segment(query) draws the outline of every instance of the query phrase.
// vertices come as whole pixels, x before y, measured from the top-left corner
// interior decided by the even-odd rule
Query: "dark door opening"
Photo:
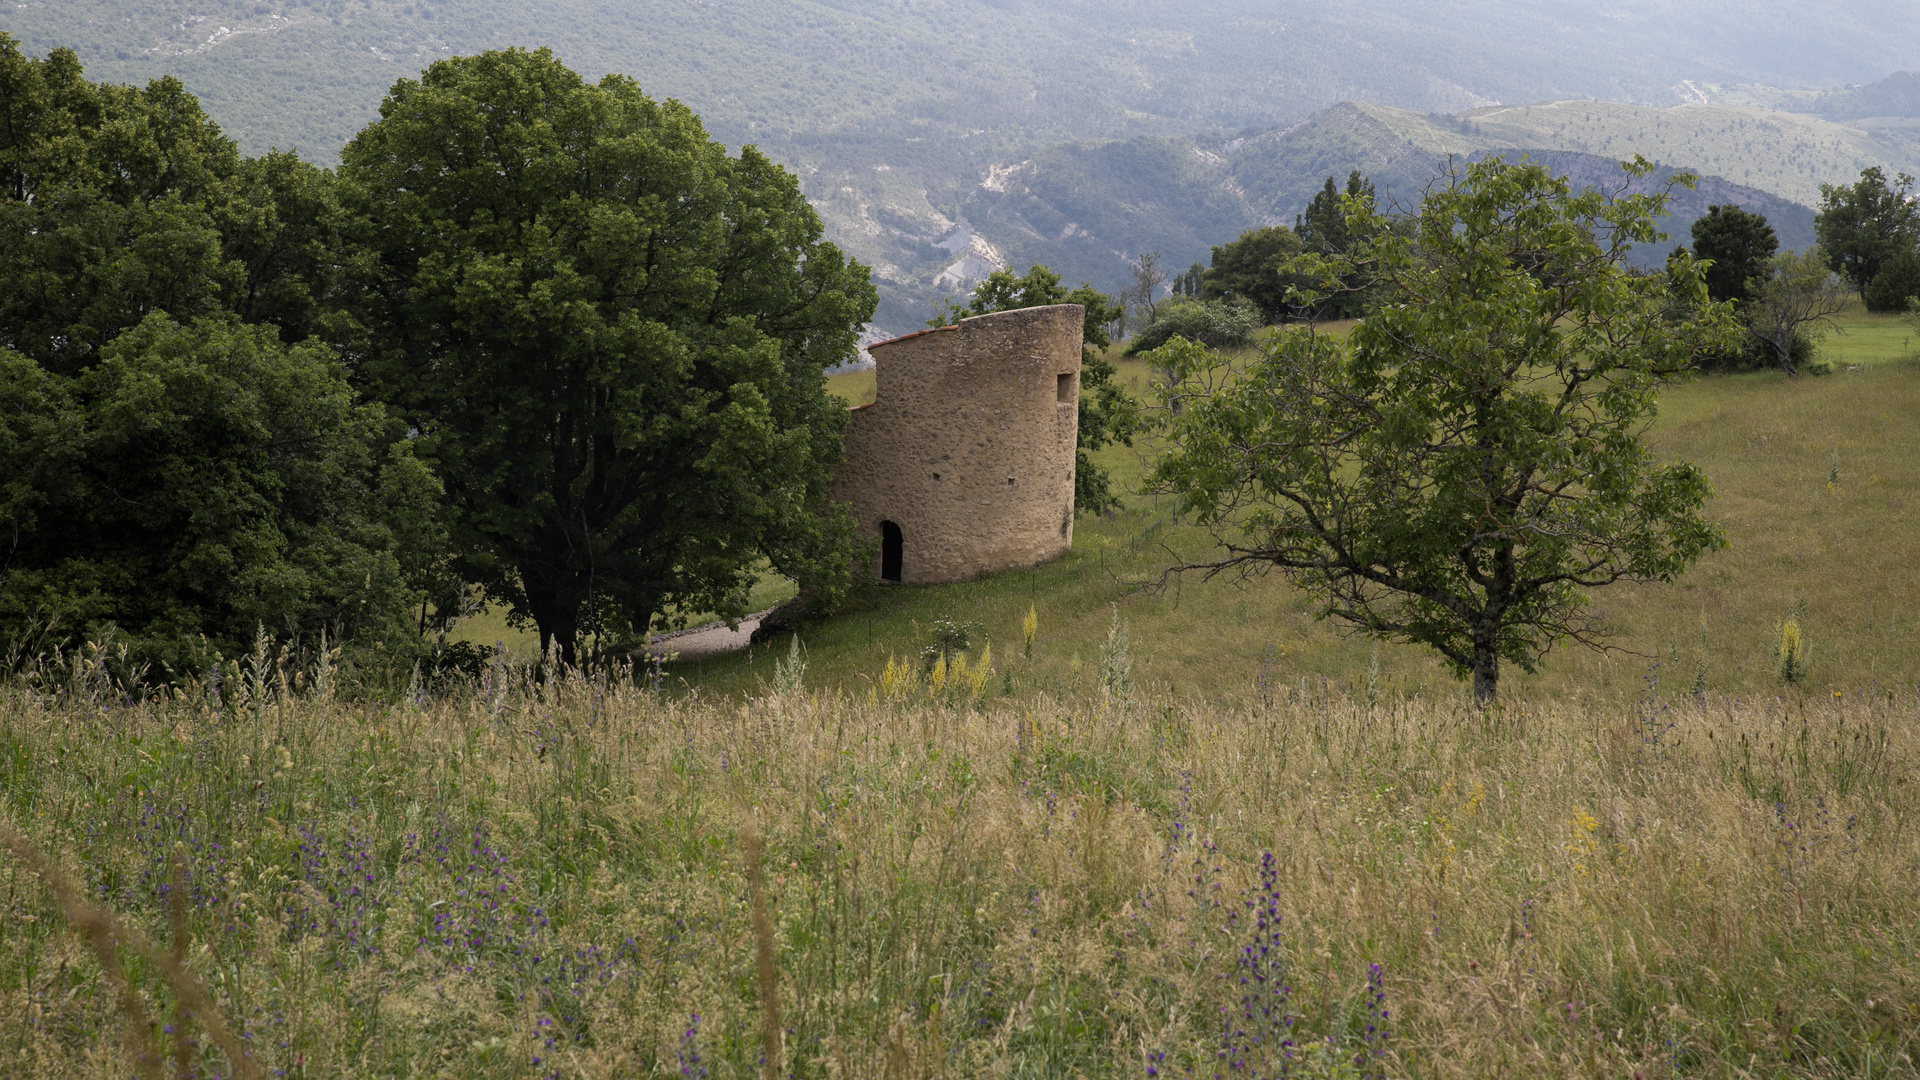
[[[882,539],[881,566],[880,575],[883,580],[897,582],[902,581],[903,545],[903,535],[899,526],[892,521],[883,521],[881,525]]]

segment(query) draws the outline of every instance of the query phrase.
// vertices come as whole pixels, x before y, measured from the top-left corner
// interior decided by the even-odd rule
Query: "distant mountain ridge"
[[[1648,108],[1582,101],[1475,110],[1449,117],[1348,102],[1272,131],[1214,142],[1155,137],[1049,147],[1020,161],[996,165],[947,212],[918,215],[846,189],[820,199],[818,206],[857,253],[871,260],[894,318],[904,329],[923,298],[961,291],[961,279],[1004,264],[1020,270],[1037,261],[1110,290],[1126,282],[1128,261],[1153,250],[1173,269],[1208,260],[1210,248],[1256,226],[1289,224],[1330,175],[1340,182],[1355,168],[1370,176],[1385,203],[1409,211],[1448,168],[1490,156],[1528,157],[1581,184],[1644,192],[1662,189],[1681,171],[1697,176],[1694,188],[1675,187],[1665,231],[1684,243],[1692,221],[1714,204],[1735,204],[1766,215],[1788,249],[1810,246],[1819,184],[1850,182],[1868,163],[1920,169],[1920,146],[1802,116],[1718,107]],[[1659,163],[1652,177],[1627,186],[1619,164],[1638,146]],[[1635,253],[1641,264],[1658,263],[1672,242]],[[1713,164],[1755,179],[1745,184],[1714,173]]]
[[[1526,148],[1589,174],[1633,153],[1721,180],[1726,201],[1813,203],[1821,183],[1850,180],[1865,163],[1919,171],[1910,73],[1827,94],[1817,88],[1920,65],[1920,5],[1889,0],[1801,0],[1792,9],[1728,0],[1212,0],[1176,5],[1148,0],[547,0],[32,0],[0,6],[0,27],[33,53],[74,46],[94,79],[137,82],[176,73],[247,152],[294,145],[322,164],[375,115],[386,88],[438,58],[509,45],[549,45],[586,76],[628,73],[651,95],[685,100],[729,146],[752,142],[796,170],[834,239],[876,269],[883,330],[915,329],[938,299],[994,265],[1043,261],[1110,291],[1124,283],[1127,260],[1150,250],[1181,266],[1252,225],[1289,222],[1324,179],[1360,167],[1395,197],[1410,201],[1448,159]],[[1801,213],[1780,205],[1783,235],[1799,236]],[[1796,110],[1793,114],[1717,104],[1736,99]]]
[[[1875,83],[1822,94],[1812,102],[1812,111],[1821,116],[1837,120],[1860,120],[1878,118],[1920,119],[1920,71],[1901,71]]]

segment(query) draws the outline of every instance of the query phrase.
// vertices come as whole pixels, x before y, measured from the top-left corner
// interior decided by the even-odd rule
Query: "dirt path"
[[[749,644],[752,633],[772,608],[743,617],[739,622],[737,629],[729,629],[724,622],[717,621],[653,637],[647,647],[648,655],[663,655],[680,660],[699,660],[745,648]]]

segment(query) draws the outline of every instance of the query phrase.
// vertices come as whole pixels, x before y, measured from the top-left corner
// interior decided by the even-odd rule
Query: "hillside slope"
[[[297,144],[323,162],[373,113],[386,86],[438,57],[506,45],[550,45],[581,71],[629,73],[651,92],[688,101],[729,142],[752,139],[796,151],[938,138],[1026,144],[1287,123],[1344,98],[1441,111],[1564,96],[1664,102],[1680,79],[1818,87],[1920,65],[1920,10],[1909,4],[1800,0],[1791,11],[1758,11],[1736,0],[1619,0],[1605,7],[1533,0],[1202,0],[1180,6],[1141,0],[721,0],[635,4],[604,0],[138,0],[28,0],[0,7],[0,27],[35,52],[74,46],[97,78],[142,81],[164,71],[178,73],[249,150]]]
[[[1301,204],[1342,161],[1368,162],[1355,167],[1396,180],[1396,190],[1419,190],[1444,159],[1519,148],[1579,153],[1616,161],[1638,154],[1654,162],[1713,176],[1803,205],[1816,205],[1822,183],[1850,183],[1869,164],[1920,169],[1920,145],[1804,115],[1711,105],[1652,107],[1593,101],[1562,101],[1525,106],[1476,109],[1449,116],[1349,102],[1335,107],[1294,126],[1254,138],[1235,148],[1233,172],[1244,187],[1268,194],[1276,212]]]
[[[1813,209],[1820,183],[1849,181],[1863,165],[1920,161],[1920,147],[1809,118],[1732,109],[1642,109],[1588,102],[1442,115],[1344,102],[1280,130],[1216,143],[1160,138],[1053,147],[1016,162],[993,166],[952,214],[965,224],[966,244],[926,245],[940,228],[962,229],[947,218],[921,229],[922,243],[907,256],[912,231],[861,230],[864,241],[883,256],[881,278],[903,310],[911,293],[947,289],[971,268],[1042,262],[1111,290],[1125,283],[1127,260],[1153,250],[1174,270],[1209,258],[1210,248],[1256,226],[1290,223],[1329,176],[1342,180],[1354,168],[1370,176],[1389,205],[1409,211],[1449,167],[1495,154],[1531,158],[1584,186],[1621,187],[1620,161],[1636,151],[1662,163],[1653,176],[1622,190],[1662,191],[1680,170],[1700,177],[1692,190],[1676,187],[1664,230],[1684,240],[1692,222],[1714,204],[1735,204],[1768,216],[1787,248],[1813,244]],[[1661,260],[1669,248],[1659,245],[1637,254],[1643,264]],[[1713,165],[1763,181],[1740,184],[1714,171]],[[888,211],[868,204],[861,212],[876,224]]]
[[[1731,0],[1623,0],[1608,7],[1517,1],[1205,0],[1187,5],[1095,0],[708,0],[627,4],[611,0],[204,0],[30,0],[0,7],[0,27],[33,53],[74,46],[96,79],[136,82],[177,73],[248,152],[294,146],[321,163],[375,116],[386,88],[438,58],[509,45],[550,45],[584,74],[628,73],[653,95],[685,100],[729,146],[753,142],[797,170],[835,240],[875,268],[884,299],[878,323],[889,332],[916,328],[935,301],[996,264],[1052,261],[1074,279],[1118,289],[1129,257],[1154,249],[1181,265],[1251,225],[1289,221],[1325,177],[1360,167],[1410,199],[1448,157],[1519,148],[1619,158],[1635,152],[1804,204],[1870,162],[1909,168],[1920,156],[1898,123],[1868,128],[1730,107],[1656,108],[1659,103],[1707,98],[1701,87],[1772,85],[1767,101],[1840,115],[1899,97],[1897,76],[1850,106],[1815,89],[1920,64],[1920,6],[1806,0],[1791,11],[1754,11]],[[1572,97],[1652,102],[1652,106],[1573,101],[1514,107],[1498,103]]]

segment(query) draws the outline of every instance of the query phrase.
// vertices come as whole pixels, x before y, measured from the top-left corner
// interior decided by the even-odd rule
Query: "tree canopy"
[[[418,430],[420,453],[441,475],[454,511],[454,541],[467,574],[574,663],[582,634],[639,635],[668,607],[741,615],[757,571],[769,564],[827,602],[848,584],[855,534],[850,518],[827,504],[829,469],[838,458],[846,409],[824,388],[823,369],[848,361],[877,300],[866,270],[828,244],[794,177],[750,147],[731,159],[682,104],[655,102],[620,75],[590,85],[547,52],[512,49],[433,63],[420,79],[396,82],[375,122],[346,146],[340,175],[359,257],[351,270],[360,325],[355,366],[370,390]]]
[[[0,38],[0,237],[13,262],[0,285],[0,343],[69,374],[89,366],[112,338],[158,310],[178,319],[229,311],[249,322],[274,322],[290,342],[313,334],[329,290],[327,269],[338,263],[333,205],[327,174],[285,152],[245,160],[177,80],[163,77],[141,89],[88,82],[74,54],[59,49],[42,61],[24,57],[10,39]]]
[[[1705,282],[1710,300],[1742,303],[1752,299],[1757,285],[1768,276],[1771,259],[1779,248],[1778,238],[1764,215],[1746,211],[1739,206],[1711,205],[1707,214],[1692,222],[1693,255],[1697,260],[1711,260],[1712,265],[1705,268]]]
[[[1572,187],[1537,164],[1491,159],[1470,165],[1424,199],[1416,231],[1397,229],[1363,199],[1345,203],[1352,253],[1330,261],[1329,276],[1364,273],[1379,282],[1383,301],[1343,340],[1303,326],[1283,329],[1242,369],[1192,342],[1172,341],[1153,359],[1176,374],[1161,389],[1167,447],[1151,482],[1217,535],[1223,557],[1175,569],[1214,572],[1279,569],[1318,597],[1320,612],[1373,636],[1427,645],[1473,683],[1476,701],[1495,697],[1503,661],[1529,670],[1560,640],[1604,644],[1605,627],[1589,608],[1588,591],[1620,580],[1671,580],[1723,539],[1699,513],[1711,490],[1705,475],[1685,461],[1657,465],[1641,437],[1665,380],[1681,377],[1703,350],[1726,347],[1737,333],[1726,306],[1706,301],[1698,265],[1684,258],[1676,275],[1691,295],[1677,318],[1667,276],[1630,274],[1625,260],[1634,245],[1654,241],[1665,195],[1618,197]]]
[[[1129,342],[1124,354],[1131,357],[1156,349],[1175,336],[1216,348],[1245,346],[1250,343],[1264,324],[1260,311],[1252,301],[1240,296],[1201,300],[1176,295],[1164,304],[1154,324],[1134,336]]]
[[[1132,445],[1131,407],[1125,391],[1113,381],[1116,367],[1103,356],[1112,343],[1107,328],[1125,316],[1122,302],[1083,283],[1070,291],[1062,287],[1059,274],[1046,266],[1034,264],[1025,275],[1015,276],[1008,268],[994,271],[977,283],[966,304],[946,306],[928,325],[947,326],[965,317],[1038,306],[1077,304],[1084,308],[1084,321],[1076,454],[1075,513],[1101,513],[1120,505],[1108,472],[1090,459],[1090,452],[1116,442]]]
[[[0,525],[7,548],[0,569],[0,624],[14,640],[69,641],[75,632],[99,638],[111,626],[137,647],[138,657],[184,673],[205,665],[213,648],[233,656],[262,628],[279,636],[347,638],[400,650],[413,635],[406,565],[438,547],[437,483],[381,407],[357,402],[338,359],[316,342],[286,347],[269,327],[246,327],[229,318],[203,318],[185,326],[158,312],[104,345],[94,364],[75,377],[58,374],[17,353],[0,352],[0,472]]]
[[[1920,202],[1913,197],[1914,178],[1901,173],[1890,181],[1882,168],[1875,166],[1864,170],[1852,186],[1822,185],[1822,205],[1815,219],[1816,234],[1830,266],[1864,296],[1887,260],[1903,249],[1910,249],[1920,242]]]
[[[1257,306],[1264,321],[1271,324],[1285,321],[1289,314],[1286,269],[1291,261],[1303,248],[1296,232],[1284,227],[1275,226],[1250,230],[1229,243],[1213,247],[1210,265],[1204,276],[1204,296],[1211,298],[1243,297]]]
[[[11,640],[51,647],[117,632],[135,662],[158,662],[183,674],[220,649],[232,656],[260,630],[399,648],[426,568],[439,552],[438,485],[382,408],[357,399],[337,354],[310,339],[331,301],[326,270],[338,261],[327,175],[282,153],[245,161],[177,81],[162,78],[141,89],[90,83],[71,51],[31,60],[0,34],[0,240],[12,261],[0,289],[0,626]]]

